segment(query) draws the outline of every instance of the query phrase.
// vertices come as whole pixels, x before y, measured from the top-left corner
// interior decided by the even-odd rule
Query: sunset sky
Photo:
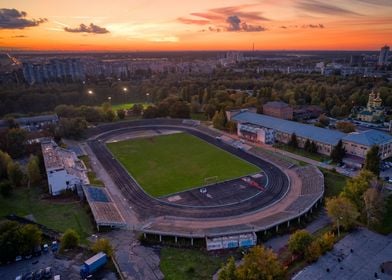
[[[92,1],[78,0],[59,1],[55,0],[0,0],[0,49],[38,50],[111,50],[115,51],[126,50],[135,51],[170,50],[251,50],[253,42],[257,50],[309,50],[314,49],[337,50],[378,50],[383,44],[392,44],[392,0],[261,0],[257,1],[239,0],[130,0],[96,0]]]

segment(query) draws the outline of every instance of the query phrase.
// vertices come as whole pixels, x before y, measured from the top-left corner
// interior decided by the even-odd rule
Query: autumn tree
[[[236,275],[236,269],[234,257],[230,257],[226,263],[222,266],[221,271],[220,271],[218,276],[218,280],[236,280],[238,279]]]
[[[375,174],[378,177],[380,173],[380,162],[379,147],[375,145],[373,146],[372,146],[368,152],[367,151],[365,162],[364,169],[368,170]]]
[[[276,254],[270,249],[266,249],[265,247],[261,246],[256,246],[251,248],[248,253],[244,257],[243,262],[237,269],[236,274],[238,280],[260,280],[275,279],[273,280],[285,279],[285,271],[282,265],[279,261]]]
[[[340,196],[342,197],[338,197],[330,198],[326,200],[326,205],[327,213],[330,218],[335,225],[336,226],[342,226],[345,230],[349,230],[351,228],[355,225],[357,219],[360,215],[355,205],[348,198]]]
[[[121,120],[123,120],[125,117],[125,110],[121,109],[119,109],[115,112],[117,113],[117,117]]]
[[[313,262],[317,260],[322,254],[322,250],[321,245],[319,239],[315,239],[306,247],[305,256],[306,261],[311,262]]]
[[[226,118],[225,114],[223,110],[219,111],[216,111],[214,117],[212,119],[213,127],[222,130],[226,129],[225,128],[226,122]]]
[[[9,154],[0,150],[0,180],[8,178],[8,171],[7,169],[9,164],[12,163],[12,159],[9,155]]]
[[[288,247],[290,252],[296,255],[303,256],[306,252],[307,248],[312,242],[314,238],[313,237],[308,231],[304,230],[298,230],[291,234],[288,243]]]
[[[350,122],[345,121],[341,121],[336,123],[336,128],[342,132],[347,133],[355,132],[355,125]]]
[[[367,189],[363,195],[364,202],[365,206],[366,218],[368,226],[372,225],[376,225],[380,223],[383,217],[384,210],[385,206],[384,199],[380,191],[376,188],[372,187],[372,188]]]
[[[107,255],[110,256],[114,255],[113,254],[113,249],[111,245],[109,240],[104,238],[100,238],[102,239],[98,239],[92,246],[92,248],[91,248],[94,253],[103,252]]]

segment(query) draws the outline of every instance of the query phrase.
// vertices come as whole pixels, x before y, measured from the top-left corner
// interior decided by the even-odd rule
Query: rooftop
[[[355,132],[348,134],[345,138],[344,136],[343,140],[363,145],[370,146],[383,144],[392,141],[392,136],[389,134],[376,130],[366,130],[368,131],[359,132]]]
[[[244,123],[250,123],[264,127],[274,129],[285,133],[292,134],[294,133],[298,136],[311,139],[323,143],[333,145],[335,146],[341,139],[347,135],[347,134],[338,131],[321,128],[311,125],[304,124],[292,121],[285,120],[278,118],[273,117],[249,112],[242,112],[233,116],[233,120]]]

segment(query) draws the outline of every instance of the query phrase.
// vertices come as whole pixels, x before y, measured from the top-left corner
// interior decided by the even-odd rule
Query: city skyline
[[[32,1],[17,0],[9,1],[0,0],[0,46],[5,49],[17,50],[104,51],[165,51],[188,50],[251,50],[254,44],[256,50],[379,50],[381,46],[391,43],[389,37],[392,32],[392,2],[385,0],[312,1],[308,0],[252,1],[209,1],[203,0],[195,2],[157,1],[150,0],[136,1],[117,0],[113,1],[95,1],[94,5],[72,1],[54,3],[48,0]]]

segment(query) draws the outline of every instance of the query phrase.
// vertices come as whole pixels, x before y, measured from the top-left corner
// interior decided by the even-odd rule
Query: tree
[[[8,178],[11,184],[16,187],[21,186],[24,180],[24,174],[19,164],[15,162],[10,162],[7,167],[7,172]]]
[[[121,120],[123,120],[125,117],[125,110],[121,109],[118,109],[117,112],[117,117]]]
[[[27,166],[27,173],[30,184],[35,185],[41,182],[42,179],[39,166],[39,161],[37,156],[31,155]]]
[[[380,223],[383,217],[384,209],[385,211],[385,206],[384,199],[380,191],[375,188],[371,188],[367,189],[363,195],[364,202],[365,204],[366,218],[368,226],[372,225],[376,225]]]
[[[325,127],[329,125],[330,121],[328,117],[324,114],[323,114],[322,115],[321,114],[319,118],[319,122],[323,128],[324,127]]]
[[[224,264],[218,276],[218,280],[237,280],[236,271],[236,269],[234,257],[230,257],[225,265]]]
[[[103,112],[105,112],[105,120],[109,122],[111,122],[115,120],[116,116],[116,115],[113,110],[110,109]]]
[[[19,128],[11,128],[7,133],[6,139],[7,143],[6,146],[6,150],[13,158],[17,158],[22,156],[25,152],[25,148],[27,136],[27,132],[23,129]]]
[[[312,146],[312,145],[309,139],[307,139],[304,145],[304,150],[308,152],[311,152]]]
[[[326,200],[326,205],[327,213],[330,218],[336,226],[342,226],[346,230],[351,229],[355,224],[357,219],[360,215],[355,205],[350,200],[345,197],[335,197]]]
[[[298,230],[291,234],[291,235],[288,242],[288,247],[291,253],[301,256],[305,254],[307,248],[313,240],[314,239],[313,237],[308,231],[304,230]]]
[[[223,130],[225,129],[226,122],[226,118],[225,114],[223,110],[219,111],[216,111],[214,116],[212,120],[213,126],[218,129]]]
[[[232,134],[236,133],[237,131],[237,124],[233,121],[228,121],[226,124],[226,129]]]
[[[368,170],[372,172],[378,177],[379,177],[380,171],[380,164],[379,147],[375,145],[370,148],[370,149],[367,153],[365,161],[364,169]]]
[[[34,249],[35,248],[41,244],[42,240],[42,233],[40,229],[35,225],[31,224],[27,224],[23,226],[20,230],[22,241],[21,253],[24,255],[32,254]]]
[[[61,137],[67,137],[76,139],[81,137],[82,136],[84,131],[87,127],[87,121],[83,118],[78,117],[76,118],[61,118],[59,122],[58,129],[58,135]]]
[[[238,280],[254,280],[275,279],[273,280],[285,279],[285,271],[282,265],[277,258],[276,254],[270,249],[266,249],[265,247],[261,246],[255,246],[249,250],[249,251],[244,257],[243,263],[237,268],[236,273]]]
[[[144,105],[140,104],[137,103],[133,105],[131,109],[132,113],[136,116],[140,116],[142,114],[143,110],[143,106]]]
[[[362,170],[357,176],[348,180],[342,191],[341,196],[348,198],[352,203],[354,203],[357,209],[364,209],[364,206],[363,195],[366,191],[371,185],[371,184],[376,178],[374,174],[369,171],[365,170]]]
[[[350,122],[341,121],[336,123],[336,128],[341,131],[345,133],[348,133],[355,132],[355,125]]]
[[[0,192],[3,197],[9,197],[11,195],[12,191],[12,187],[11,183],[7,180],[4,180],[0,182]]]
[[[71,249],[76,248],[79,244],[80,237],[76,231],[72,229],[67,229],[61,239],[61,250],[67,249]]]
[[[315,261],[322,255],[322,251],[319,239],[315,239],[307,246],[305,254],[306,261],[310,262],[314,262]]]
[[[290,141],[289,140],[288,145],[294,148],[298,148],[298,142],[297,137],[295,133],[292,133]]]
[[[4,179],[8,178],[8,169],[7,171],[8,165],[12,162],[12,158],[9,155],[9,154],[0,150],[0,179]]]
[[[322,254],[333,249],[334,244],[336,239],[334,234],[332,233],[334,232],[325,232],[319,239],[319,241],[321,249]]]
[[[111,245],[109,240],[102,238],[100,239],[99,239],[94,243],[92,247],[92,251],[95,253],[104,252],[106,255],[111,256],[113,255],[113,249]]]
[[[154,106],[150,106],[146,108],[143,113],[143,118],[149,119],[158,117],[158,109]]]
[[[346,152],[343,146],[342,140],[339,140],[338,144],[334,147],[331,153],[331,158],[333,162],[337,163],[341,163],[346,153]]]

